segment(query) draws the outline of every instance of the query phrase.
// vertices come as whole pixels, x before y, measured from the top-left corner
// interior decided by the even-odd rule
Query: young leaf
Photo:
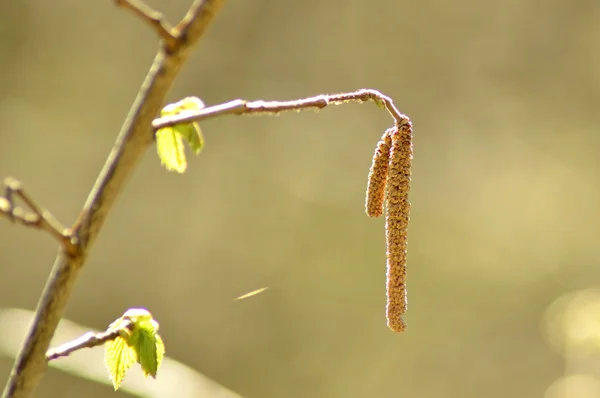
[[[194,122],[189,124],[180,124],[173,126],[181,135],[183,139],[187,142],[191,150],[197,155],[200,153],[204,145],[204,141],[202,133],[198,124]]]
[[[177,102],[166,106],[165,106],[161,112],[161,117],[167,116],[171,116],[180,114],[185,111],[197,111],[205,107],[203,101],[196,97],[187,97]]]
[[[115,340],[105,343],[105,362],[115,389],[118,388],[128,368],[136,361],[141,365],[143,373],[146,377],[151,376],[155,378],[165,353],[165,348],[162,339],[157,333],[159,325],[148,311],[144,309],[129,309],[124,315],[109,326],[109,330],[118,330],[120,335]]]
[[[200,153],[204,145],[204,141],[202,133],[198,124],[194,122],[189,123],[183,123],[172,126],[159,129],[156,133],[158,153],[162,163],[168,170],[174,170],[182,174],[186,170],[187,164],[183,147],[183,139],[187,143],[192,151],[197,155]],[[161,117],[180,115],[189,112],[197,111],[204,108],[204,104],[199,98],[193,97],[187,97],[178,102],[165,106],[161,112]]]
[[[115,390],[118,389],[124,377],[126,372],[137,360],[137,355],[135,350],[127,344],[127,340],[122,337],[117,337],[115,340],[106,342],[105,345],[105,365],[107,369]]]
[[[138,361],[140,364],[145,377],[151,376],[155,378],[159,366],[163,356],[164,356],[164,345],[157,333],[158,323],[150,319],[145,319],[140,321],[130,339],[130,343],[137,353]]]
[[[161,160],[161,162],[167,170],[182,173],[187,169],[187,163],[182,138],[175,128],[176,127],[167,127],[160,129],[156,132],[157,148],[158,154]]]
[[[155,335],[156,342],[157,360],[157,368],[159,368],[161,364],[164,357],[165,351],[165,346],[163,341],[160,335],[156,334]],[[155,373],[153,377],[156,377],[156,373]]]

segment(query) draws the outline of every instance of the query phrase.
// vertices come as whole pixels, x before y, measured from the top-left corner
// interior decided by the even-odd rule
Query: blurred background
[[[383,220],[369,219],[364,212],[364,188],[375,144],[392,120],[375,106],[354,104],[279,117],[223,117],[202,123],[207,145],[200,157],[191,157],[185,175],[166,172],[151,149],[117,201],[79,279],[66,313],[68,319],[90,328],[103,329],[130,307],[147,307],[160,323],[169,356],[242,396],[272,398],[512,397],[583,398],[600,396],[600,203],[600,112],[600,2],[593,0],[391,1],[229,0],[179,77],[168,100],[196,94],[210,105],[238,98],[280,100],[369,87],[389,94],[414,123],[414,152],[408,260],[409,307],[405,334],[389,332],[385,320],[385,249]],[[22,181],[29,193],[66,225],[74,222],[111,148],[158,47],[155,34],[131,14],[114,6],[113,1],[27,1],[3,3],[0,19],[0,177],[13,176]],[[46,234],[4,222],[0,222],[0,307],[34,309],[53,262],[57,244]],[[36,395],[42,397],[117,397],[127,393],[50,368]],[[149,1],[175,24],[192,0]],[[8,376],[13,358],[0,358],[2,381]],[[264,286],[269,290],[239,302],[234,298]]]

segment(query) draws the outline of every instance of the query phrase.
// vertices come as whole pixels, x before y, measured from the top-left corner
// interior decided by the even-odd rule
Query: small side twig
[[[102,345],[107,342],[114,340],[119,337],[121,332],[125,330],[131,331],[134,325],[134,323],[130,320],[125,319],[120,323],[119,328],[115,329],[111,328],[103,332],[97,333],[89,332],[74,340],[47,351],[46,356],[47,362],[61,357],[65,357],[78,350],[85,348],[91,348]]]
[[[13,222],[17,222],[25,226],[45,231],[58,240],[66,252],[71,255],[75,255],[78,249],[77,240],[72,234],[70,229],[66,228],[48,211],[40,207],[24,190],[21,183],[13,178],[9,177],[4,180],[5,197],[0,197],[0,216],[6,216]],[[14,205],[14,198],[15,196],[22,200],[29,209],[28,211]]]
[[[168,52],[172,52],[176,51],[179,44],[178,38],[176,36],[172,27],[165,20],[162,14],[144,3],[134,0],[115,0],[116,5],[128,9],[138,16],[141,19],[152,27],[164,42]]]
[[[405,125],[408,121],[408,117],[398,111],[391,98],[374,89],[361,89],[353,92],[320,95],[297,100],[283,101],[247,101],[239,99],[214,106],[207,107],[197,111],[183,114],[158,118],[153,121],[153,127],[157,129],[181,123],[188,123],[194,121],[198,121],[228,114],[243,115],[278,114],[285,111],[298,111],[310,109],[315,110],[322,109],[329,105],[337,105],[350,102],[361,102],[374,101],[378,106],[387,110],[394,119],[397,125]]]

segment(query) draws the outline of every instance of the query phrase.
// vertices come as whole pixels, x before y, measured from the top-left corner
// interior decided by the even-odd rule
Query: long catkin
[[[391,145],[391,133],[393,129],[389,129],[384,132],[376,147],[369,173],[366,194],[366,199],[365,208],[366,212],[369,217],[379,217],[383,214],[383,210],[386,182],[388,173]]]
[[[388,328],[399,333],[407,327],[401,316],[406,313],[407,307],[406,274],[406,263],[407,237],[410,205],[408,198],[410,183],[412,152],[412,127],[408,121],[389,132],[392,143],[391,147],[389,165],[385,195],[386,207],[386,232],[387,254],[387,297],[386,314]]]

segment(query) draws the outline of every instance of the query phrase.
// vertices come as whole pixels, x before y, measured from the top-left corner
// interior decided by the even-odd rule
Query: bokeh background
[[[323,93],[375,87],[393,98],[400,110],[412,118],[415,130],[408,264],[409,307],[407,332],[395,335],[385,325],[385,249],[383,220],[369,219],[363,211],[367,172],[377,140],[392,120],[375,106],[352,104],[320,111],[269,117],[223,117],[202,123],[207,147],[182,176],[163,170],[155,152],[150,150],[118,199],[81,275],[67,310],[69,320],[101,330],[130,307],[146,306],[160,322],[169,355],[243,396],[273,398],[511,397],[584,398],[600,395],[600,249],[597,242],[600,235],[600,4],[597,0],[385,1],[252,0],[228,2],[180,75],[170,95],[171,102],[192,94],[212,105],[233,99],[291,99]],[[75,220],[108,154],[158,47],[154,33],[128,12],[115,7],[112,1],[28,1],[3,3],[0,15],[0,175],[19,178],[32,195],[67,225]],[[34,309],[56,254],[56,244],[48,235],[4,222],[0,222],[0,307]],[[42,397],[110,397],[126,394],[50,368],[36,395]],[[189,0],[150,1],[174,23],[187,11]],[[13,358],[0,358],[0,376],[8,376]],[[265,286],[268,291],[239,302],[235,297]]]

